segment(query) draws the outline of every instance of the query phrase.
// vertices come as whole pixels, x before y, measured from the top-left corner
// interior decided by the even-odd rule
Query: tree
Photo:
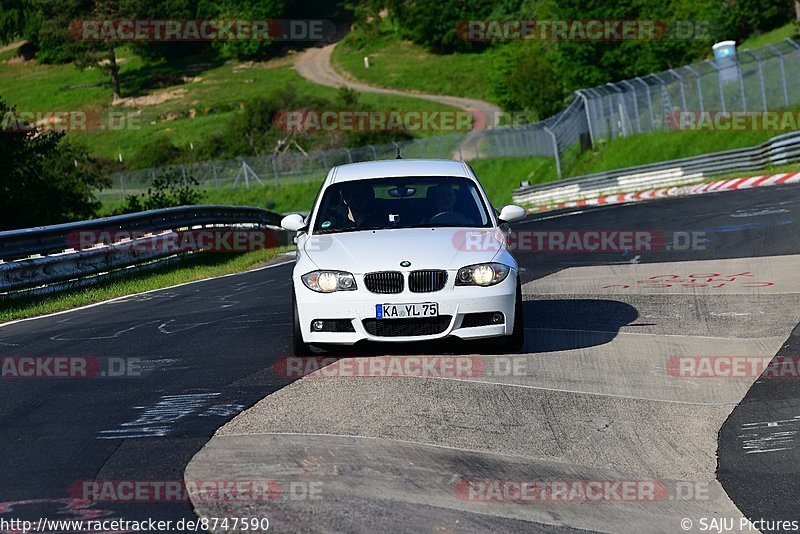
[[[66,222],[94,217],[100,205],[94,194],[95,190],[109,185],[108,179],[102,176],[95,161],[89,157],[86,147],[78,143],[65,140],[62,132],[44,132],[33,131],[0,131],[0,160],[3,164],[0,168],[0,229],[13,229]],[[0,99],[0,115],[3,119],[3,125],[7,124],[6,118],[15,111]]]
[[[553,47],[543,43],[524,43],[516,42],[503,47],[495,57],[492,70],[489,74],[490,89],[500,105],[506,110],[519,111],[532,111],[531,120],[541,120],[557,113],[563,106],[566,92],[560,77],[555,68],[556,54]]]
[[[93,67],[105,71],[109,77],[115,103],[122,97],[119,75],[119,66],[116,59],[116,49],[121,43],[112,39],[102,40],[89,40],[84,38],[79,31],[76,35],[72,35],[64,40],[64,45],[70,56],[74,58],[76,66],[81,69]],[[85,18],[94,21],[106,21],[138,19],[144,13],[145,5],[144,0],[117,0],[113,2],[105,0],[94,0]],[[74,12],[76,16],[82,14],[85,7],[83,0]],[[76,29],[74,21],[81,19],[73,19],[69,24],[72,30]]]

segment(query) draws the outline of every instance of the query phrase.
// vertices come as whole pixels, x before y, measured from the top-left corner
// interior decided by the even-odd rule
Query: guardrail
[[[158,246],[143,246],[169,237],[179,231],[206,228],[221,229],[239,227],[261,228],[274,233],[274,244],[290,244],[290,235],[279,228],[282,215],[262,208],[206,205],[161,209],[72,223],[0,232],[0,293],[81,279],[102,273],[108,273],[189,252]],[[75,237],[82,232],[91,232],[100,238],[83,249]],[[136,235],[134,239],[125,239],[132,233]]]
[[[800,131],[777,136],[755,147],[722,151],[696,156],[598,173],[538,185],[519,188],[514,191],[512,196],[515,203],[533,206],[547,206],[567,202],[597,198],[602,196],[633,192],[656,187],[669,187],[701,182],[707,177],[728,172],[741,172],[762,170],[770,165],[781,165],[800,161]]]

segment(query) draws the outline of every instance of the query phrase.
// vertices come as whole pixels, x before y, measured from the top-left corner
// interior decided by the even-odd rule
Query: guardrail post
[[[552,137],[554,156],[555,160],[557,169],[558,178],[561,178],[562,174],[560,157],[557,139],[555,135],[551,129],[547,127],[544,127],[544,131],[548,133]]]

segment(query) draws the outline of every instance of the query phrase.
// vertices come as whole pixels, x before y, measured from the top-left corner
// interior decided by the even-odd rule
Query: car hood
[[[385,270],[402,270],[400,263],[408,260],[411,264],[409,270],[426,269],[456,269],[467,265],[491,261],[504,246],[505,236],[497,228],[419,228],[348,232],[342,233],[310,236],[303,245],[303,250],[311,261],[320,269],[335,269],[359,274]]]

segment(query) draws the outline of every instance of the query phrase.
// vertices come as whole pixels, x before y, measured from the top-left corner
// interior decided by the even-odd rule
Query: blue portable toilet
[[[714,44],[712,48],[715,62],[718,68],[718,74],[722,83],[736,82],[738,79],[738,65],[736,47],[736,42],[732,40],[726,40]]]

